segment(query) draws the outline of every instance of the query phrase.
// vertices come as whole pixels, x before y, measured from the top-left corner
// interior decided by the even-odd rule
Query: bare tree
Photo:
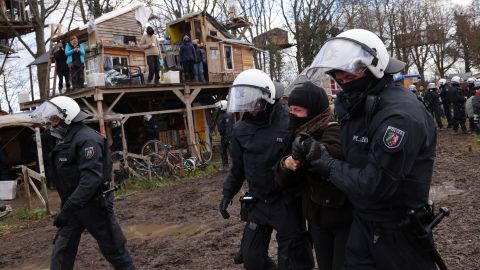
[[[339,6],[335,4],[339,1],[331,0],[293,0],[286,4],[284,0],[281,1],[282,14],[285,20],[287,28],[296,41],[297,50],[296,54],[298,71],[300,71],[306,68],[312,61],[318,51],[325,41],[338,33],[338,28],[333,25],[333,21],[335,16],[339,10]]]
[[[436,1],[434,0],[429,0],[428,3],[430,11],[427,16],[427,20],[429,27],[429,31],[427,34],[432,41],[430,45],[430,51],[434,66],[434,67],[440,78],[444,78],[447,72],[457,61],[460,56],[456,46],[456,44],[449,33],[449,30],[453,28],[453,17],[450,9],[442,5],[435,5]]]

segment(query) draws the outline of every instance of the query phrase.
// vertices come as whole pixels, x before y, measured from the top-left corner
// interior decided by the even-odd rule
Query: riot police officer
[[[216,103],[216,104],[219,109],[219,114],[217,118],[217,125],[221,138],[221,145],[220,145],[222,164],[222,170],[228,170],[229,165],[228,156],[228,150],[230,143],[230,139],[233,127],[233,117],[232,113],[226,112],[227,106],[227,100],[222,100]]]
[[[466,98],[460,86],[460,82],[461,78],[459,76],[455,76],[451,78],[451,83],[448,89],[449,99],[453,107],[453,115],[452,124],[454,132],[458,133],[459,125],[461,128],[463,133],[467,133],[467,129],[465,123],[466,123],[466,119],[465,104]]]
[[[440,93],[440,96],[442,103],[444,114],[447,120],[447,128],[451,128],[452,126],[451,101],[450,103],[448,91],[447,80],[443,78],[438,81]]]
[[[111,164],[104,138],[98,133],[81,122],[88,117],[73,99],[65,96],[57,96],[39,106],[31,115],[35,119],[39,122],[50,126],[50,134],[57,139],[57,144],[53,149],[50,155],[55,184],[61,200],[61,208],[55,217],[54,225],[59,228],[55,237],[51,261],[51,269],[73,269],[75,258],[82,233],[87,229],[92,236],[96,239],[103,255],[116,269],[134,269],[133,262],[125,246],[126,240],[113,212],[113,199],[111,195],[101,196],[104,187],[111,179]]]
[[[441,119],[441,115],[440,100],[438,90],[435,84],[436,83],[429,83],[427,87],[427,90],[425,94],[425,102],[428,107],[430,111],[433,115],[436,121],[439,128],[443,128],[443,125]]]
[[[436,142],[436,129],[432,118],[425,107],[412,92],[404,90],[400,85],[393,82],[392,74],[399,72],[406,64],[390,57],[381,39],[372,32],[361,29],[353,29],[344,32],[326,42],[318,53],[306,74],[312,79],[326,73],[336,80],[343,90],[337,97],[335,107],[341,127],[341,142],[345,162],[332,158],[323,145],[305,149],[322,148],[320,157],[310,162],[310,171],[326,174],[334,185],[347,194],[354,207],[352,226],[347,243],[345,269],[436,269],[432,248],[421,245],[417,238],[415,231],[406,226],[407,211],[411,210],[423,218],[430,217],[424,205],[427,205],[432,174]]]
[[[267,74],[259,70],[251,69],[242,72],[236,77],[230,90],[227,111],[232,112],[244,112],[242,119],[236,123],[233,129],[230,145],[230,154],[232,158],[232,165],[223,186],[223,197],[220,204],[220,212],[224,218],[229,218],[227,207],[240,189],[245,178],[248,184],[250,199],[247,206],[248,212],[247,223],[242,242],[242,255],[245,269],[267,269],[267,254],[271,231],[275,228],[278,245],[278,269],[313,269],[313,256],[301,213],[301,201],[286,202],[281,189],[275,184],[273,167],[278,163],[287,147],[289,139],[288,123],[289,115],[287,111],[280,101],[276,101],[275,88],[274,84]]]

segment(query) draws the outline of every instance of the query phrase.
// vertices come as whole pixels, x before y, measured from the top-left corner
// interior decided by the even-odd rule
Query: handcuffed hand
[[[336,160],[329,154],[325,146],[326,145],[320,144],[318,142],[318,148],[320,151],[320,155],[318,158],[312,159],[310,160],[307,171],[308,170],[310,172],[323,175],[325,176],[329,176],[330,174],[331,168],[333,164],[334,164]]]
[[[225,196],[224,195],[220,203],[219,208],[221,214],[224,219],[228,219],[230,216],[229,212],[227,210],[229,204],[231,204],[231,199]]]
[[[282,166],[287,169],[293,171],[295,171],[299,169],[301,165],[301,161],[295,159],[291,156],[289,156],[283,160],[283,162]]]
[[[311,145],[314,140],[306,133],[299,133],[299,134],[294,140],[292,144],[292,155],[291,155],[293,159],[301,161],[305,160]]]

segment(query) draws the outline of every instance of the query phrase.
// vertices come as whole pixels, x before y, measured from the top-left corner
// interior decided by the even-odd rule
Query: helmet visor
[[[35,122],[46,125],[51,123],[54,118],[58,118],[64,120],[65,116],[64,112],[57,106],[51,102],[49,101],[45,101],[38,107],[32,112],[30,113],[30,117],[32,117],[35,121]]]
[[[266,102],[262,102],[265,97],[264,91],[260,88],[252,86],[246,85],[235,85],[230,88],[227,109],[228,112],[247,112],[260,111],[264,110],[266,106]]]
[[[320,75],[316,73],[330,73],[334,70],[341,70],[349,73],[356,74],[360,71],[365,70],[366,67],[372,63],[374,56],[363,48],[362,46],[354,42],[344,39],[331,39],[324,44],[308,69],[306,73],[307,77],[312,79]]]

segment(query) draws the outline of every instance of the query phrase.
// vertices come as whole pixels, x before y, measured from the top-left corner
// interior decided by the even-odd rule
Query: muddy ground
[[[192,180],[181,180],[170,186],[150,191],[141,191],[116,200],[116,213],[128,240],[127,246],[133,257],[137,269],[242,269],[233,263],[232,258],[238,247],[243,225],[239,220],[239,207],[237,198],[230,209],[232,216],[229,220],[223,220],[217,210],[221,194],[221,186],[226,173],[218,172],[206,177],[202,177]],[[451,270],[480,269],[480,207],[478,201],[480,190],[480,143],[474,135],[453,135],[450,130],[440,131],[432,189],[432,193],[436,200],[436,206],[447,206],[451,211],[451,216],[443,221],[435,230],[435,238],[440,252]],[[0,269],[48,269],[52,240],[56,231],[52,224],[52,218],[46,218],[39,221],[23,224],[22,228],[0,235]],[[75,269],[112,269],[101,255],[96,243],[89,234],[85,233],[81,242],[76,262]],[[11,203],[17,206],[23,202],[21,197]],[[53,203],[58,205],[58,199],[52,198]],[[274,246],[271,253],[275,256]],[[472,152],[468,151],[470,145]]]

